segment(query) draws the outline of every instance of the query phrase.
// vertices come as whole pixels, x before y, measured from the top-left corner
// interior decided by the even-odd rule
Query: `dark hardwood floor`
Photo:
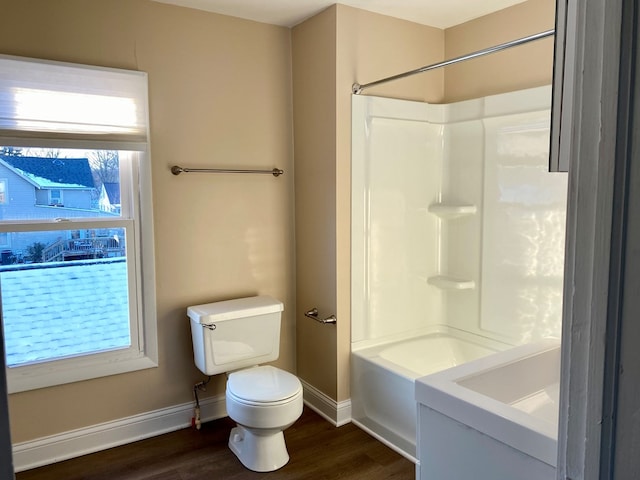
[[[185,429],[51,465],[15,474],[18,480],[249,480],[257,479],[274,480],[292,480],[297,479],[328,480],[332,479],[349,480],[359,479],[374,480],[382,479],[413,480],[415,476],[415,465],[379,442],[357,427],[351,424],[336,428],[306,406],[302,417],[291,427],[284,432],[291,459],[288,464],[275,472],[257,473],[244,468],[227,446],[228,434],[234,423],[226,418],[203,424],[201,430]]]

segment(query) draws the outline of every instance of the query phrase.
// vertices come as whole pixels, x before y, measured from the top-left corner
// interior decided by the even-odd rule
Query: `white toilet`
[[[280,327],[283,304],[268,296],[255,296],[188,307],[196,366],[206,375],[227,374],[226,402],[227,414],[238,424],[230,433],[229,446],[245,467],[260,472],[277,470],[286,464],[289,458],[282,431],[292,425],[301,416],[303,405],[303,390],[299,379],[290,373],[272,366],[256,366],[277,359],[279,354]]]

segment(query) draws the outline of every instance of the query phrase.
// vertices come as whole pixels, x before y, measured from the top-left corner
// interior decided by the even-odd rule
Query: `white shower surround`
[[[522,344],[550,336],[560,337],[567,174],[547,173],[551,88],[547,86],[446,105],[439,105],[367,96],[352,96],[352,349],[366,359],[368,348],[412,338],[443,328],[477,336],[477,341],[502,342],[505,346]],[[352,370],[352,401],[356,423],[362,415],[376,417],[362,394],[360,372]],[[368,428],[384,439],[384,429]]]

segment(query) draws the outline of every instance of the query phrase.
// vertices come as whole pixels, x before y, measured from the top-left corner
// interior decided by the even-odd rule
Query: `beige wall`
[[[553,37],[547,38],[476,59],[467,61],[445,68],[445,103],[452,102],[550,84],[553,72]],[[555,22],[555,0],[529,0],[520,4],[445,30],[445,57],[449,59],[554,28]]]
[[[364,83],[401,71],[417,68],[426,62],[441,61],[444,50],[444,33],[437,29],[340,5],[335,5],[293,29],[294,124],[296,175],[296,289],[298,309],[298,375],[336,401],[349,399],[350,305],[350,217],[351,85],[357,81]],[[374,94],[433,102],[441,101],[444,93],[443,73],[439,72],[428,78],[414,78],[371,90]],[[303,316],[303,311],[315,306],[323,316],[335,313],[339,319],[336,326],[317,324]]]
[[[192,385],[204,377],[193,365],[189,325],[184,311],[188,305],[253,294],[269,294],[284,301],[285,307],[279,366],[295,372],[295,305],[294,286],[292,120],[290,30],[283,28],[141,0],[32,0],[1,2],[3,26],[0,30],[0,53],[141,70],[149,73],[151,141],[156,254],[159,368],[11,395],[10,408],[13,442],[19,442],[192,401]],[[282,167],[286,173],[282,177],[187,174],[175,177],[168,171],[171,164],[199,167]],[[223,378],[218,377],[207,395],[223,392]]]
[[[342,120],[348,121],[346,132],[350,139],[350,117],[351,87],[354,82],[364,84],[440,61],[444,58],[445,50],[444,35],[443,30],[342,5],[337,5],[338,32],[337,51],[338,77],[337,79],[338,91],[337,103],[343,106],[349,105],[349,116],[339,115]],[[444,70],[437,70],[426,74],[412,76],[367,89],[364,94],[436,103],[442,102],[444,95]]]
[[[336,196],[336,171],[335,156],[336,134],[335,74],[336,25],[336,8],[329,8],[292,30],[293,92],[294,116],[295,197],[297,338],[297,368],[299,377],[331,397],[336,396],[336,351],[337,329],[332,325],[323,325],[303,316],[306,310],[316,306],[323,317],[335,313],[336,297],[336,229],[335,218]]]

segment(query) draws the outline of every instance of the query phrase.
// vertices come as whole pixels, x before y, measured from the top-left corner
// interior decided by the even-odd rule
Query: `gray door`
[[[640,54],[637,50],[639,41],[638,22],[639,13],[636,2],[625,2],[622,26],[620,91],[619,144],[616,166],[617,193],[614,197],[614,220],[612,231],[612,272],[610,286],[619,285],[617,297],[610,299],[605,372],[609,381],[605,383],[603,426],[603,454],[601,468],[601,479],[640,479],[640,418],[637,413],[640,407],[640,322],[640,84],[637,80]]]

